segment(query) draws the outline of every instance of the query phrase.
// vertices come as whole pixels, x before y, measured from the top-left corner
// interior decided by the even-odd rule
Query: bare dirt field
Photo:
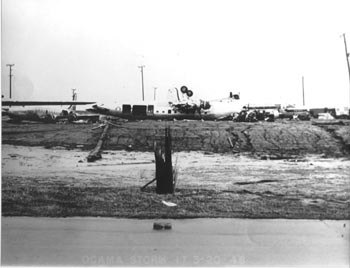
[[[171,129],[174,151],[198,151],[220,153],[248,153],[256,157],[267,158],[288,158],[310,154],[318,154],[330,157],[350,156],[350,120],[330,122],[332,124],[321,123],[314,121],[281,121],[275,122],[242,123],[227,121],[185,121],[165,122],[149,121],[121,123],[119,127],[113,127],[109,132],[109,138],[105,148],[111,150],[123,150],[131,147],[136,151],[153,151],[153,142],[164,140],[164,128],[168,125]],[[8,144],[30,146],[43,146],[47,148],[51,148],[59,146],[69,149],[77,148],[87,150],[94,148],[101,134],[102,129],[92,130],[96,125],[48,124],[11,124],[2,122],[2,144]],[[230,138],[233,148],[229,142]]]
[[[94,147],[102,130],[91,130],[94,125],[23,124],[19,125],[2,123],[2,215],[7,216],[48,216],[57,217],[80,216],[99,216],[153,218],[222,217],[326,219],[350,219],[349,145],[350,128],[349,123],[315,125],[310,122],[245,123],[223,122],[161,122],[146,121],[125,123],[118,128],[112,128],[101,160],[91,164],[86,161],[89,150]],[[179,172],[175,195],[157,195],[153,185],[141,191],[140,187],[154,178],[154,166],[153,141],[162,142],[166,123],[171,127],[173,139],[173,162]],[[161,201],[170,201],[178,205],[174,207],[166,207]]]

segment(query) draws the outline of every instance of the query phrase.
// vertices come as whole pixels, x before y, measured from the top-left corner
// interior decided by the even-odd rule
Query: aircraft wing
[[[97,102],[90,102],[72,101],[2,101],[2,106],[39,106],[62,105],[82,105],[93,104]]]
[[[103,107],[99,106],[95,104],[95,105],[92,106],[92,108],[86,109],[86,111],[98,114],[107,115],[117,116],[121,114],[113,110]]]

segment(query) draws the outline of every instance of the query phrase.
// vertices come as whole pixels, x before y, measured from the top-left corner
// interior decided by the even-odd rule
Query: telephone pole
[[[7,67],[9,67],[9,97],[11,100],[12,96],[12,75],[13,77],[12,72],[12,67],[16,64],[6,64]]]
[[[302,88],[303,102],[303,106],[305,106],[305,102],[304,89],[304,76],[302,76]]]
[[[142,87],[142,99],[144,102],[144,83],[143,72],[143,68],[146,66],[144,65],[140,65],[142,66],[137,66],[141,69],[141,73]]]
[[[347,64],[349,77],[349,91],[350,89],[350,71],[349,58],[349,54],[347,50],[347,46],[346,42],[345,33],[343,33],[343,37],[344,41],[345,49]],[[350,104],[350,90],[349,92],[349,106]]]
[[[154,102],[156,99],[156,93],[157,87],[154,87]]]

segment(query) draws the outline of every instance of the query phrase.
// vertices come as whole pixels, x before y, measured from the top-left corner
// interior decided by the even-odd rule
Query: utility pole
[[[156,93],[157,87],[154,87],[154,102],[156,99]]]
[[[9,97],[11,100],[12,96],[12,75],[13,77],[12,72],[12,67],[16,64],[6,64],[7,67],[9,67]]]
[[[302,76],[302,88],[303,102],[303,106],[305,106],[305,102],[304,87],[304,76]]]
[[[76,89],[72,89],[72,101],[76,101],[77,99],[77,93],[75,93],[76,91]]]
[[[349,91],[350,89],[350,71],[349,58],[349,54],[347,50],[347,46],[346,42],[345,33],[343,33],[343,37],[344,41],[345,49],[347,64],[349,77]],[[350,104],[350,90],[349,92],[349,106]]]
[[[142,99],[144,102],[144,83],[143,72],[143,68],[146,66],[144,65],[140,65],[142,66],[137,66],[141,69],[141,73],[142,87]]]

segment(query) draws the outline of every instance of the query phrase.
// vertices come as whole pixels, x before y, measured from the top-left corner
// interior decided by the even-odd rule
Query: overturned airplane
[[[98,105],[94,105],[89,109],[87,111],[103,115],[106,115],[129,120],[142,120],[146,119],[157,120],[182,120],[186,119],[191,120],[231,120],[233,116],[241,111],[242,107],[239,100],[240,96],[237,94],[230,93],[229,97],[218,100],[210,101],[198,100],[192,99],[193,91],[189,90],[186,86],[181,86],[180,91],[176,88],[171,90],[176,96],[176,101],[168,103],[168,106],[158,106],[153,104],[149,105],[136,105],[124,104],[120,107],[113,109],[106,108]]]

